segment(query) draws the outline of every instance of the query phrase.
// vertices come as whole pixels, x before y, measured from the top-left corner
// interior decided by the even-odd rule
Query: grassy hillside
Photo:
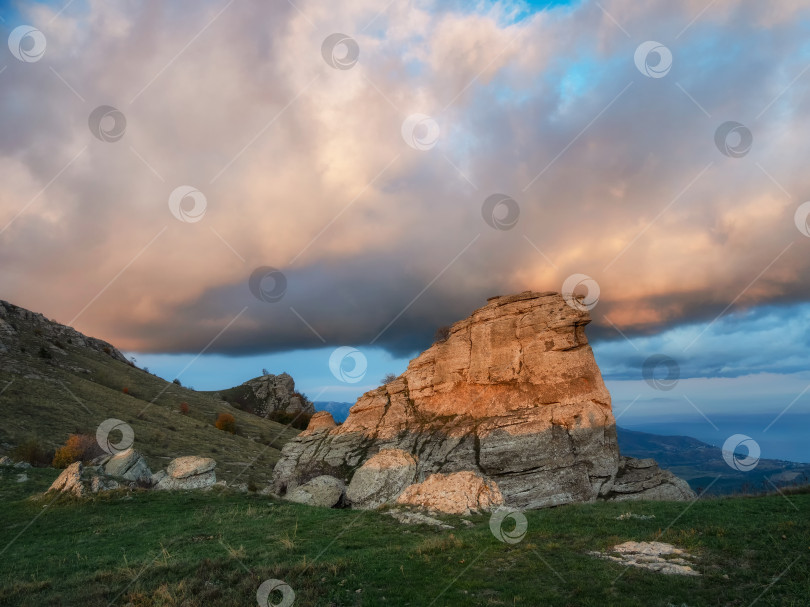
[[[4,338],[6,352],[0,352],[0,455],[31,438],[49,450],[64,443],[69,434],[79,432],[94,435],[99,424],[109,418],[118,418],[128,423],[134,430],[134,447],[144,454],[153,471],[163,468],[172,458],[182,455],[210,456],[218,462],[217,475],[220,479],[269,483],[273,467],[279,456],[279,448],[299,431],[234,408],[212,394],[197,392],[163,380],[122,360],[115,348],[97,349],[79,345],[68,337],[54,338],[48,325],[17,321],[13,339]],[[217,415],[224,411],[236,417],[236,435],[221,431],[213,427]],[[180,403],[187,403],[189,408],[187,416],[180,413]]]
[[[754,469],[744,472],[733,469],[724,461],[720,448],[687,436],[663,436],[617,428],[620,451],[624,455],[641,458],[653,457],[661,466],[687,481],[696,492],[708,487],[711,494],[772,492],[777,487],[807,484],[810,480],[810,465],[773,459],[760,459]]]
[[[463,525],[458,517],[445,517],[455,530],[402,525],[381,512],[321,509],[280,502],[254,494],[118,491],[80,503],[67,497],[32,500],[24,496],[49,486],[55,470],[29,470],[29,481],[16,483],[17,470],[5,469],[0,480],[0,605],[167,606],[211,606],[256,605],[255,591],[268,577],[286,581],[296,593],[296,606],[482,606],[486,605],[690,607],[707,606],[806,606],[810,591],[810,494],[701,500],[691,505],[667,502],[583,504],[527,513],[528,534],[514,546],[497,541],[490,531],[488,516],[471,515],[472,527]],[[595,558],[587,553],[628,540],[658,540],[673,543],[696,555],[700,577],[665,576]],[[630,511],[656,518],[616,520],[620,514]]]

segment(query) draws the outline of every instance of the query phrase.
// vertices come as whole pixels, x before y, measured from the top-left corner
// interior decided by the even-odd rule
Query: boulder
[[[145,461],[141,455],[135,450],[130,448],[115,455],[107,459],[102,467],[105,475],[119,478],[130,481],[140,482],[146,484],[152,484],[152,474]]]
[[[167,467],[166,471],[169,476],[174,479],[182,479],[202,474],[213,471],[216,465],[216,461],[210,458],[195,456],[184,456],[172,460]]]
[[[312,416],[306,429],[307,432],[314,432],[318,430],[335,428],[337,426],[331,413],[324,411],[319,411]]]
[[[0,458],[0,466],[11,466],[13,465],[13,461],[7,456],[3,456],[1,457]]]
[[[306,483],[297,487],[286,495],[287,500],[297,503],[330,508],[339,505],[342,501],[345,491],[345,485],[341,480],[327,475],[323,475],[314,478]]]
[[[164,474],[160,474],[154,488],[162,490],[180,490],[203,489],[211,487],[216,483],[216,477],[214,469],[216,465],[215,459],[195,456],[185,456],[174,459],[170,462]]]
[[[30,463],[24,461],[20,461],[14,464],[14,468],[19,469],[29,469],[33,467]]]
[[[82,481],[82,477],[83,467],[81,462],[75,462],[67,467],[57,478],[52,484],[47,492],[54,491],[75,495],[77,497],[84,497],[86,494],[86,489]]]
[[[570,302],[557,292],[528,292],[493,298],[467,318],[452,325],[444,336],[411,362],[403,375],[361,396],[342,425],[331,427],[318,425],[306,430],[285,445],[273,474],[273,490],[281,496],[320,475],[330,475],[347,483],[361,508],[369,492],[359,490],[377,474],[362,470],[369,459],[384,450],[398,450],[415,456],[417,480],[468,471],[484,479],[495,479],[504,503],[512,508],[528,509],[628,496],[641,492],[645,498],[688,499],[681,483],[659,470],[639,484],[624,466],[617,491],[613,489],[620,471],[620,458],[610,397],[584,332],[591,318],[583,306]],[[460,510],[470,507],[460,492]],[[361,474],[353,489],[352,481]]]
[[[356,470],[346,491],[346,499],[354,508],[371,509],[396,500],[405,488],[412,484],[416,478],[417,468],[417,460],[412,454],[400,449],[384,449],[377,453]]]
[[[90,482],[90,492],[95,493],[116,489],[120,487],[119,483],[113,479],[100,476],[93,476]]]
[[[406,488],[396,501],[398,504],[418,506],[431,510],[452,514],[469,514],[473,511],[490,510],[504,504],[504,499],[496,482],[469,471],[447,474],[433,474],[421,483],[414,484]]]
[[[654,459],[649,458],[639,459],[621,456],[617,475],[608,498],[612,501],[645,500],[662,500],[683,501],[696,499],[696,494],[689,486],[687,482],[668,471],[660,469]]]

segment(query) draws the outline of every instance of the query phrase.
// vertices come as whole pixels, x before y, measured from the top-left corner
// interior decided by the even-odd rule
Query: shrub
[[[381,381],[381,385],[386,385],[390,383],[396,379],[397,377],[394,373],[389,373],[385,375]]]
[[[181,386],[182,388],[182,385],[179,379],[180,378],[176,378],[172,380],[172,383],[178,386]]]
[[[56,450],[53,458],[52,465],[58,468],[64,468],[77,461],[88,462],[104,452],[101,449],[93,436],[82,434],[71,434],[64,445]]]
[[[45,346],[40,346],[38,353],[38,357],[45,359],[51,359],[53,358],[53,354],[51,353],[49,349],[45,348]]]
[[[229,432],[233,434],[236,432],[236,424],[234,416],[228,413],[220,413],[215,423],[215,425],[218,429]]]
[[[53,456],[52,452],[48,452],[35,438],[29,438],[13,449],[10,454],[13,460],[26,462],[36,467],[46,467],[50,465]]]
[[[122,393],[125,394],[129,394],[129,388],[127,387],[123,387],[122,389]]]
[[[441,343],[445,342],[449,338],[450,332],[450,326],[442,326],[437,329],[434,338],[434,343]]]
[[[247,490],[250,492],[254,492],[258,491],[258,487],[254,480],[253,479],[249,479],[247,483]]]
[[[188,415],[190,408],[188,404],[189,403],[184,402],[180,404],[180,413],[184,415]]]
[[[296,429],[305,430],[308,425],[311,418],[311,415],[304,413],[290,413],[283,411],[274,411],[267,415],[267,418],[284,425],[288,425]]]

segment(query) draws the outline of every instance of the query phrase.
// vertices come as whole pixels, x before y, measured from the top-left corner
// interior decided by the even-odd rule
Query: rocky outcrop
[[[166,471],[156,476],[155,488],[161,490],[180,490],[203,489],[213,486],[216,482],[216,477],[215,473],[216,461],[211,458],[192,456],[184,456],[172,460],[167,467]]]
[[[405,489],[415,481],[417,472],[417,461],[413,455],[400,449],[384,449],[372,457],[356,470],[346,491],[347,500],[354,508],[368,509],[375,508],[387,503],[395,501]]]
[[[81,462],[75,462],[67,467],[57,478],[48,489],[48,492],[53,491],[64,493],[71,494],[77,497],[84,497],[87,491],[82,478],[83,466]]]
[[[251,379],[241,385],[219,393],[222,398],[238,407],[249,410],[262,417],[271,417],[275,414],[300,415],[310,416],[315,414],[314,406],[306,397],[296,391],[293,378],[288,373],[282,373],[278,375],[267,374]]]
[[[306,483],[297,487],[286,495],[286,499],[293,502],[315,506],[331,508],[339,505],[342,503],[345,490],[345,485],[341,480],[327,475],[323,475],[314,478]]]
[[[616,497],[614,487],[621,467],[610,397],[583,331],[591,318],[580,306],[569,305],[559,293],[524,292],[516,295],[491,298],[486,305],[450,328],[445,339],[436,343],[410,363],[407,370],[396,379],[360,397],[344,423],[333,428],[311,427],[287,444],[274,471],[274,490],[281,495],[324,473],[350,484],[361,467],[381,451],[395,449],[412,455],[416,464],[415,481],[424,481],[432,475],[470,472],[496,485],[506,505],[518,508],[535,508]],[[624,496],[656,498],[655,484],[674,485],[666,475],[650,474],[639,493],[620,493]],[[622,473],[619,489],[637,482]],[[661,489],[659,494],[670,494],[670,489]]]
[[[324,429],[332,429],[337,425],[331,413],[324,411],[319,411],[314,414],[310,420],[306,430],[312,431]]]
[[[695,495],[687,482],[668,471],[660,469],[655,460],[649,458],[638,459],[621,456],[617,475],[608,497],[611,501],[635,500],[639,499],[656,500],[672,500],[676,501],[694,499]]]
[[[409,486],[396,500],[398,504],[417,506],[446,513],[467,515],[473,511],[490,510],[504,503],[504,499],[496,483],[473,472],[466,471],[447,474],[436,473],[430,476],[423,482]]]

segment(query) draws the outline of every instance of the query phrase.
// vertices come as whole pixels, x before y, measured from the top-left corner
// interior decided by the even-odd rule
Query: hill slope
[[[810,465],[780,460],[760,459],[755,468],[747,472],[736,471],[725,463],[720,448],[687,436],[664,436],[629,430],[617,427],[617,435],[621,453],[638,458],[654,458],[661,466],[687,481],[697,491],[709,487],[708,494],[772,492],[776,487],[810,483]]]
[[[110,417],[126,421],[134,430],[134,447],[144,455],[153,471],[162,468],[173,458],[182,455],[212,456],[218,463],[217,474],[220,479],[268,483],[280,449],[298,431],[232,407],[212,393],[197,392],[166,381],[132,365],[115,347],[103,341],[87,337],[70,328],[0,300],[0,410],[3,422],[0,426],[0,453],[4,453],[28,439],[34,439],[50,450],[63,444],[70,434],[78,432],[94,435],[99,424]],[[236,418],[236,435],[221,431],[213,426],[218,413],[228,412]],[[180,404],[186,402],[190,408],[187,415],[180,414]]]

